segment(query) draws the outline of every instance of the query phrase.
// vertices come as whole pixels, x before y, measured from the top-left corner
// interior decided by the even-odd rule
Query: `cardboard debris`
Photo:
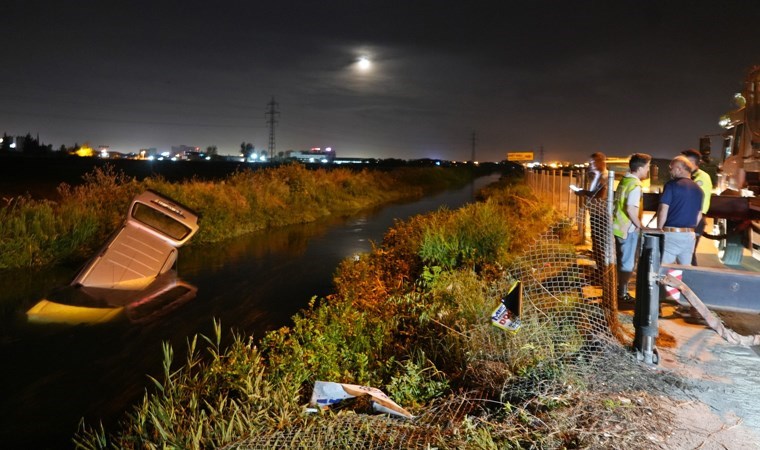
[[[321,381],[316,381],[310,403],[311,406],[315,406],[321,409],[327,409],[331,405],[346,399],[367,395],[371,397],[374,409],[377,411],[410,419],[414,417],[411,414],[392,400],[384,393],[380,390],[372,387],[340,383]]]
[[[522,286],[520,281],[514,281],[507,294],[501,299],[501,303],[493,312],[491,316],[491,323],[498,328],[508,331],[516,332],[521,326],[520,316],[521,312],[522,294]]]

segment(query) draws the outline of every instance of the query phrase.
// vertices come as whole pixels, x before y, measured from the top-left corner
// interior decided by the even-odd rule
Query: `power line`
[[[243,124],[238,125],[232,124],[216,124],[200,122],[182,122],[166,121],[146,120],[112,119],[100,116],[76,115],[57,113],[43,113],[4,109],[0,107],[0,114],[6,114],[10,117],[19,115],[42,118],[64,119],[70,121],[81,121],[94,122],[115,123],[141,125],[163,125],[177,127],[195,127],[218,128],[244,128]]]
[[[275,127],[278,122],[277,117],[280,113],[276,110],[278,105],[275,101],[273,95],[271,99],[267,105],[268,109],[265,115],[267,124],[269,128],[269,149],[270,159],[274,159],[275,147]]]

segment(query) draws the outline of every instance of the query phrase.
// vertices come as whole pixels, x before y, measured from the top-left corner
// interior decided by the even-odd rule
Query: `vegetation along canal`
[[[77,267],[58,267],[45,271],[0,273],[0,353],[3,368],[0,372],[0,442],[22,444],[27,448],[66,448],[81,417],[93,425],[101,418],[107,426],[141,397],[152,384],[146,374],[160,379],[162,355],[161,342],[166,341],[174,346],[176,367],[182,363],[186,339],[197,333],[212,336],[212,319],[217,318],[226,330],[232,328],[259,338],[267,331],[288,324],[291,316],[308,303],[312,296],[321,296],[330,292],[333,272],[341,260],[369,251],[372,242],[380,242],[385,231],[397,220],[446,207],[455,209],[471,201],[475,190],[498,179],[498,175],[477,179],[472,186],[431,196],[412,202],[396,204],[354,216],[266,231],[207,246],[189,246],[180,250],[177,270],[181,279],[198,288],[197,297],[161,317],[142,323],[134,323],[122,318],[106,324],[74,326],[26,323],[25,311],[52,289],[68,284],[77,271]]]

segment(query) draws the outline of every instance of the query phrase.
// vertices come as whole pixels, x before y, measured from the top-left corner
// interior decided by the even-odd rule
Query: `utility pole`
[[[275,101],[273,95],[271,99],[267,106],[268,108],[265,114],[266,122],[269,128],[269,145],[268,147],[270,156],[270,160],[274,158],[275,146],[275,128],[278,121],[277,117],[281,114],[277,110],[278,105]]]
[[[476,160],[476,154],[475,150],[476,142],[476,133],[474,130],[471,135],[471,161],[474,163]]]

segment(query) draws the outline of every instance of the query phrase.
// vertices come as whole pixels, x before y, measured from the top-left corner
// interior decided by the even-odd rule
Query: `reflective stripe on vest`
[[[709,174],[699,168],[692,176],[692,180],[696,182],[699,185],[703,192],[702,213],[705,214],[709,209],[711,197],[712,189],[713,185]]]

